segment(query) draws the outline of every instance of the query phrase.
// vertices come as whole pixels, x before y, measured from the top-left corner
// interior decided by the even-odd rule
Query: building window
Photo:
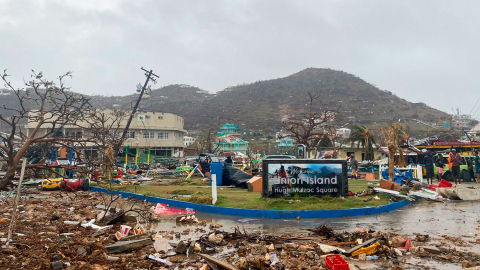
[[[160,120],[163,120],[163,116],[158,116],[159,121]]]
[[[150,115],[145,115],[145,119],[150,119]]]
[[[155,136],[154,132],[147,132],[149,131],[143,133],[143,138],[146,139],[154,139],[155,137]]]
[[[135,132],[131,131],[127,131],[126,136],[126,138],[135,138]]]
[[[170,134],[166,133],[158,133],[158,139],[161,139],[168,140],[168,135]]]

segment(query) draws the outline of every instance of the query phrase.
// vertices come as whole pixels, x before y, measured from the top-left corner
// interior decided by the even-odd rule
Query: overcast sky
[[[452,107],[459,108],[466,113],[471,112],[480,94],[480,53],[479,15],[480,1],[404,1],[346,1],[298,1],[212,1],[162,1],[66,0],[50,1],[0,0],[0,69],[9,69],[14,83],[19,86],[23,78],[27,78],[31,69],[44,72],[50,79],[68,71],[74,71],[74,78],[69,82],[74,91],[89,94],[122,95],[134,93],[136,84],[145,80],[140,68],[152,69],[161,77],[156,87],[171,84],[190,84],[212,92],[234,85],[287,76],[308,67],[331,68],[346,71],[412,102],[424,102],[433,107],[452,113]]]

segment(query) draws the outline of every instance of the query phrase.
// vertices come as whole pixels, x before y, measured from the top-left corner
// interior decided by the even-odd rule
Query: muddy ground
[[[335,219],[279,220],[249,219],[198,213],[198,222],[179,223],[175,216],[152,216],[147,220],[140,218],[136,212],[127,213],[123,220],[113,220],[113,227],[100,231],[80,226],[82,222],[97,219],[104,205],[108,205],[111,196],[90,192],[65,193],[59,192],[39,192],[33,190],[23,196],[17,209],[18,216],[13,232],[13,240],[7,248],[5,242],[13,212],[14,199],[7,196],[0,197],[0,235],[2,247],[0,251],[0,269],[216,269],[221,269],[218,263],[203,258],[198,254],[206,254],[239,269],[325,269],[325,255],[345,252],[357,245],[374,239],[372,244],[377,244],[374,254],[380,258],[368,262],[363,255],[344,254],[344,258],[350,265],[350,269],[459,269],[472,268],[480,265],[479,211],[478,202],[419,202],[398,211],[376,216]],[[105,246],[123,242],[114,238],[121,225],[128,225],[133,228],[143,227],[147,232],[137,239],[145,239],[146,245],[127,252],[111,253]],[[153,214],[153,205],[136,200],[118,199],[113,205],[118,214],[120,209],[127,210],[135,203],[135,208]],[[161,238],[166,239],[166,251],[153,245]],[[164,259],[166,263],[147,258],[149,254]],[[409,250],[402,250],[409,238],[412,246]],[[80,222],[76,225],[65,224],[65,220]],[[332,250],[337,244],[344,252]]]

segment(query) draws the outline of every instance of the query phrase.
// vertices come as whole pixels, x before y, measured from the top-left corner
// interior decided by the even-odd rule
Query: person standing
[[[460,172],[460,166],[461,156],[457,153],[455,149],[452,149],[452,150],[449,155],[449,161],[451,164],[451,172],[455,182],[455,184],[459,184],[461,183]]]
[[[429,178],[430,180],[430,184],[433,184],[434,168],[433,156],[431,151],[428,151],[427,154],[424,159],[424,162],[426,170],[427,176],[426,175],[427,180],[427,184],[429,184]]]
[[[477,149],[474,153],[475,161],[474,159],[474,164],[476,176],[476,182],[479,183],[480,183],[480,157],[478,153],[478,151]]]
[[[352,178],[356,179],[357,181],[358,177],[358,162],[355,158],[355,155],[353,154],[351,154],[350,158],[350,162]]]
[[[443,158],[442,154],[439,154],[436,163],[436,165],[438,169],[438,181],[440,182],[442,180],[443,172],[445,164],[444,158]]]
[[[225,164],[228,166],[232,166],[233,162],[232,158],[229,156],[228,156],[225,161]]]

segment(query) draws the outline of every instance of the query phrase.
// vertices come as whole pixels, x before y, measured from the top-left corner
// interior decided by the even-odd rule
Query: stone
[[[52,268],[55,269],[63,269],[63,265],[62,262],[58,261],[52,263]]]
[[[182,241],[181,240],[176,248],[175,247],[175,252],[178,254],[186,254],[187,252],[187,248],[184,242]]]
[[[249,269],[249,265],[247,259],[245,257],[241,257],[237,262],[236,264],[235,262],[235,267],[241,270],[245,270]]]
[[[252,245],[251,248],[251,253],[254,255],[263,255],[268,252],[267,248],[265,246],[261,245]]]
[[[275,251],[275,248],[273,244],[272,244],[268,246],[268,251],[271,252]]]
[[[77,255],[84,256],[82,255],[87,255],[87,251],[83,246],[79,246],[77,249]]]
[[[166,252],[168,251],[168,247],[167,240],[166,238],[157,238],[154,243],[154,247],[157,253],[158,252],[162,252],[160,251]]]
[[[403,256],[403,254],[401,250],[397,248],[394,248],[394,250],[395,254],[399,257]]]
[[[308,251],[306,254],[309,258],[314,259],[316,254],[312,251]]]
[[[112,261],[116,261],[120,259],[119,257],[109,256],[108,255],[107,260]]]
[[[54,261],[59,261],[63,259],[63,256],[59,254],[54,255],[52,258]]]
[[[223,234],[210,234],[208,238],[209,241],[215,244],[220,244],[223,240]]]
[[[397,236],[393,238],[392,243],[392,247],[396,248],[400,247],[404,247],[406,243],[407,239],[407,238],[401,236]]]
[[[189,246],[188,249],[188,255],[189,255],[193,254],[195,250],[196,242],[193,240]]]

